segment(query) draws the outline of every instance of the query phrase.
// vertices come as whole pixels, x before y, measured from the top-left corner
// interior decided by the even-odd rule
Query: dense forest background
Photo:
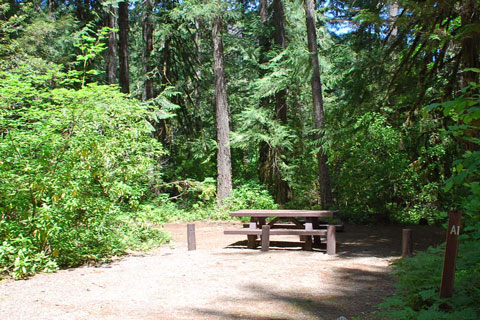
[[[177,0],[71,0],[2,0],[0,6],[0,272],[17,277],[105,258],[132,246],[147,246],[164,241],[165,236],[150,224],[173,220],[220,219],[236,208],[339,208],[344,220],[365,223],[444,223],[449,209],[464,211],[465,244],[478,242],[480,235],[479,133],[480,117],[479,74],[480,16],[479,1],[393,0],[389,1],[237,0],[219,1]],[[471,245],[465,268],[480,273]]]

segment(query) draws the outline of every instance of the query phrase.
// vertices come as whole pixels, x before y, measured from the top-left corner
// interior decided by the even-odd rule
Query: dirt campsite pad
[[[401,254],[401,227],[346,226],[346,231],[337,235],[338,247],[336,256],[330,256],[318,251],[310,252],[302,251],[296,236],[279,236],[271,239],[271,250],[267,252],[246,249],[246,240],[241,236],[222,235],[225,228],[239,227],[240,223],[218,223],[196,222],[197,251],[187,251],[186,238],[186,224],[166,224],[166,230],[172,233],[172,244],[142,254],[134,254],[99,267],[83,267],[62,271],[52,274],[40,274],[28,280],[19,281],[7,280],[0,282],[0,319],[297,319],[336,319],[342,316],[349,318],[355,316],[365,319],[374,318],[376,306],[384,297],[393,294],[394,281],[389,272],[389,264]],[[443,230],[419,225],[413,229],[415,249],[424,249],[430,245],[441,242],[444,236]]]

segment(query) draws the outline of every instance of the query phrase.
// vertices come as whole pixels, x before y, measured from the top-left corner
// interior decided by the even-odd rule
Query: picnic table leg
[[[320,229],[320,225],[319,220],[318,218],[312,218],[311,220],[313,225],[313,229]],[[319,248],[320,248],[321,243],[321,239],[320,236],[314,236],[314,244],[313,242],[314,247]]]
[[[247,248],[251,249],[255,249],[256,247],[256,242],[257,236],[255,235],[247,235],[247,240],[248,238],[247,244]],[[257,225],[255,221],[251,221],[249,225],[249,228],[252,229],[257,229]]]
[[[258,218],[258,228],[261,229],[262,229],[262,226],[266,224],[266,218]]]
[[[298,236],[300,237],[300,241],[305,242],[307,238],[307,236],[303,235]],[[312,222],[310,218],[306,218],[306,221],[303,227],[306,228],[306,223],[308,223]]]

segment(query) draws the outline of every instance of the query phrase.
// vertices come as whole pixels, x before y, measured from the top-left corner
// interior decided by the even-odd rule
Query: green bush
[[[1,226],[0,231],[0,272],[20,278],[42,270],[49,271],[59,267],[73,266],[91,260],[100,260],[123,251],[128,246],[123,237],[129,234],[141,237],[143,230],[133,223],[133,214],[147,195],[151,184],[156,183],[159,179],[156,159],[162,155],[161,145],[150,135],[152,128],[148,121],[149,111],[136,100],[127,98],[118,92],[116,87],[91,84],[78,90],[54,87],[65,78],[55,65],[36,72],[19,66],[18,72],[0,73],[0,191]],[[153,232],[157,241],[163,241],[163,236],[158,232]]]
[[[367,113],[361,117],[353,127],[352,132],[345,133],[338,137],[340,141],[336,144],[329,160],[333,164],[333,179],[340,208],[346,208],[347,218],[358,222],[371,221],[376,219],[378,215],[385,214],[392,208],[388,204],[393,202],[393,198],[400,198],[405,190],[404,172],[408,167],[407,155],[398,148],[402,137],[400,132],[388,124],[386,117],[377,113]]]
[[[234,211],[244,209],[275,209],[279,207],[274,201],[272,197],[266,189],[259,184],[255,182],[250,181],[235,188],[232,192],[232,196],[228,198],[224,201],[225,209],[223,210]]]
[[[430,249],[425,252],[420,252],[417,256],[400,260],[394,264],[395,275],[398,279],[397,292],[395,296],[388,298],[380,305],[383,309],[382,316],[386,319],[450,319],[454,320],[467,319],[478,319],[480,315],[480,278],[480,248],[477,241],[468,240],[460,244],[458,253],[454,295],[449,299],[439,299],[439,290],[441,279],[444,247]]]
[[[215,192],[215,180],[208,178],[201,182],[189,181],[190,190],[185,192],[180,199],[174,202],[169,194],[160,194],[147,203],[141,205],[139,210],[138,217],[144,221],[151,221],[159,223],[185,221],[206,220],[227,220],[231,219],[228,213],[236,210],[253,208],[258,209],[274,209],[278,207],[271,196],[266,189],[254,182],[247,182],[233,189],[232,196],[224,200],[223,206],[217,207]]]

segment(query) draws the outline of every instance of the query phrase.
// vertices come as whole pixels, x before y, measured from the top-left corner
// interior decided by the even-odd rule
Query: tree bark
[[[274,40],[275,44],[285,50],[287,44],[286,40],[285,21],[285,15],[284,4],[282,0],[273,0],[273,18],[275,33]],[[282,174],[277,167],[274,173],[274,179],[275,199],[278,204],[285,204],[289,198],[289,184],[283,179]],[[287,91],[285,88],[275,93],[275,117],[285,125],[287,122],[287,101],[286,103]],[[278,157],[280,157],[282,152],[278,150]]]
[[[229,138],[230,129],[229,126],[229,107],[227,98],[225,74],[224,60],[223,41],[221,37],[222,29],[222,19],[220,15],[213,19],[212,28],[213,51],[215,82],[216,115],[217,129],[217,140],[218,144],[217,159],[217,199],[220,206],[223,200],[231,195],[232,184],[231,169],[231,156]]]
[[[129,85],[129,50],[128,37],[129,33],[128,0],[124,0],[121,2],[119,2],[118,15],[119,42],[119,84],[121,88],[121,92],[128,94],[130,92]]]
[[[154,69],[151,60],[151,56],[153,49],[153,23],[152,18],[153,4],[153,0],[145,0],[144,3],[143,30],[143,39],[145,47],[143,53],[144,77],[144,85],[142,97],[142,100],[148,100],[154,98],[153,81],[153,77],[152,73]]]
[[[390,38],[391,36],[390,40],[394,39],[398,34],[398,28],[396,25],[396,21],[398,17],[399,7],[397,0],[394,0],[390,2],[389,13],[389,19],[391,27]]]
[[[260,0],[259,3],[259,11],[260,21],[264,24],[267,22],[268,18],[268,0]]]
[[[480,61],[479,57],[480,51],[480,35],[474,31],[468,31],[470,32],[463,34],[461,52],[462,52],[461,61],[463,69],[472,68],[480,68]],[[477,0],[463,0],[461,7],[461,22],[462,28],[473,25],[478,25],[480,21],[479,5]],[[464,70],[462,74],[462,79],[461,84],[463,88],[469,85],[470,82],[477,83],[478,81],[478,73],[471,71],[466,71]],[[468,137],[478,139],[480,138],[480,121],[477,119],[468,124],[473,128],[467,130],[465,134]],[[465,139],[464,142],[466,149],[473,152],[479,150],[480,146],[472,141]],[[477,92],[473,92],[470,94],[478,94],[478,90]]]
[[[478,32],[470,31],[469,33],[464,35],[462,41],[462,64],[463,68],[480,68],[479,52],[480,48],[480,36]],[[474,0],[462,0],[461,15],[461,21],[462,27],[473,24],[479,24],[479,9],[478,1]],[[471,71],[467,71],[463,73],[462,80],[462,87],[467,86],[471,82],[477,82],[478,78],[478,73]]]
[[[319,63],[318,58],[318,53],[315,16],[314,0],[305,0],[305,7],[308,43],[308,48],[310,53],[313,72],[311,81],[314,115],[314,121],[315,129],[317,130],[316,139],[319,140],[323,138],[323,131],[325,125],[322,88]],[[332,202],[332,195],[331,191],[329,171],[327,163],[327,155],[320,149],[317,155],[318,167],[319,167],[320,191],[321,204],[324,209],[328,209],[328,208]]]
[[[115,84],[117,81],[116,73],[117,65],[117,39],[115,31],[110,31],[108,35],[108,47],[105,56],[107,83],[110,84]],[[110,4],[105,7],[105,25],[112,29],[117,29],[117,9],[112,5]]]
[[[282,0],[273,0],[273,17],[274,21],[275,33],[274,40],[276,45],[280,46],[283,50],[286,48],[286,43],[285,20],[284,5]],[[286,90],[287,89],[282,89],[275,94],[275,110],[276,118],[281,120],[284,125],[287,120]]]
[[[259,15],[262,26],[260,34],[258,39],[260,47],[260,53],[259,60],[260,64],[267,63],[267,54],[270,49],[269,41],[271,37],[267,32],[269,24],[268,21],[268,0],[260,0],[259,7]],[[266,142],[261,142],[259,148],[259,157],[258,172],[260,180],[263,183],[270,185],[272,184],[271,169],[271,165],[269,161],[270,148]],[[269,108],[270,97],[263,97],[260,101],[260,108]],[[259,72],[262,77],[265,73],[264,70],[260,68]]]
[[[75,9],[76,16],[79,21],[84,22],[85,18],[85,15],[84,4],[82,0],[77,0],[75,1],[76,7],[76,11]]]

